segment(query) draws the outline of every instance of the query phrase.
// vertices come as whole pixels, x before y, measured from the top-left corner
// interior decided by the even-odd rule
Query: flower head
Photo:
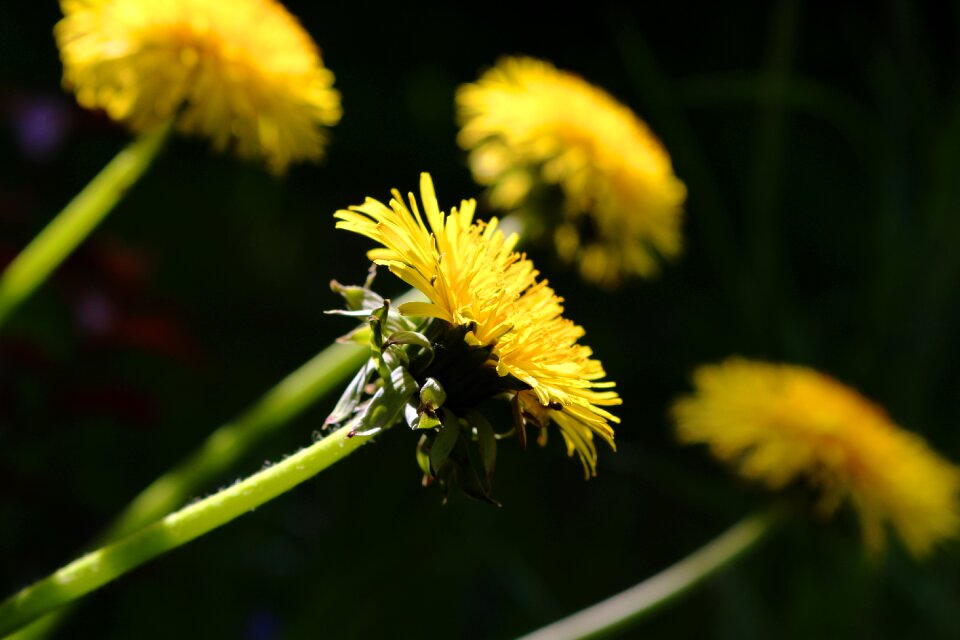
[[[920,438],[896,426],[882,409],[840,383],[809,368],[756,362],[733,358],[719,365],[699,367],[694,376],[695,393],[678,401],[673,408],[679,438],[686,443],[706,443],[717,458],[734,466],[741,475],[777,489],[802,478],[821,491],[821,508],[829,512],[848,500],[859,513],[867,546],[875,550],[884,544],[884,524],[891,525],[910,552],[919,557],[929,552],[936,544],[960,533],[960,470],[937,455]]]
[[[430,175],[421,174],[422,213],[413,194],[409,194],[409,207],[397,190],[388,206],[369,197],[364,204],[336,212],[337,226],[363,235],[383,246],[369,251],[369,257],[424,294],[428,300],[400,305],[402,315],[433,319],[452,330],[458,341],[482,353],[477,371],[494,379],[493,391],[511,394],[520,433],[527,422],[545,430],[551,420],[558,425],[570,455],[577,451],[588,475],[595,474],[597,454],[593,440],[594,434],[613,446],[613,431],[609,423],[619,420],[602,407],[621,404],[611,382],[602,382],[605,372],[588,347],[577,343],[584,330],[563,317],[562,301],[539,275],[527,258],[513,250],[518,237],[504,235],[495,217],[487,223],[474,221],[475,201],[463,201],[447,215],[440,210]],[[479,379],[460,367],[457,378],[445,383],[449,404],[469,404],[464,398],[476,399]],[[460,388],[460,398],[454,397],[450,387]],[[443,362],[442,369],[450,372],[451,366]]]
[[[641,120],[607,93],[579,77],[532,58],[504,58],[476,82],[462,86],[457,93],[461,146],[470,151],[469,162],[476,181],[491,187],[489,195],[493,207],[540,214],[540,224],[553,232],[556,247],[563,260],[578,264],[584,278],[611,287],[624,277],[653,275],[658,269],[657,255],[671,259],[681,251],[681,208],[686,192],[684,184],[674,176],[668,153]],[[558,187],[563,203],[550,201],[552,187]]]
[[[341,114],[339,94],[332,88],[333,74],[323,66],[318,48],[294,17],[273,0],[60,0],[65,17],[54,28],[64,65],[64,84],[75,92],[81,106],[105,110],[111,118],[128,124],[134,131],[152,128],[175,116],[181,132],[208,137],[219,151],[231,147],[243,158],[262,157],[271,169],[281,172],[292,162],[317,159],[322,155],[326,137],[324,128],[338,123]]]

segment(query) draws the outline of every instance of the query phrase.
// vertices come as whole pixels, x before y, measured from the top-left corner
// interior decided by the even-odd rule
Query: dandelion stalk
[[[210,434],[201,446],[179,464],[158,478],[136,496],[98,541],[102,545],[132,534],[177,509],[209,483],[216,481],[269,435],[295,418],[355,372],[369,356],[369,348],[355,343],[332,344],[282,380],[246,411]],[[44,617],[16,634],[16,640],[32,640],[45,637],[54,629],[68,610],[64,609]],[[398,304],[415,300],[417,296],[413,291],[396,298]]]
[[[211,433],[200,447],[178,465],[154,481],[133,500],[100,540],[102,544],[128,535],[168,514],[202,490],[205,485],[218,479],[274,431],[290,422],[355,373],[370,355],[369,346],[356,343],[336,343],[328,347],[286,377],[261,397],[259,401],[239,416]],[[396,305],[417,300],[420,295],[411,290],[395,299]]]
[[[107,215],[124,195],[149,167],[168,137],[172,127],[172,121],[138,136],[110,162],[41,232],[9,265],[0,278],[0,326],[27,299]]]
[[[193,496],[206,484],[220,477],[270,434],[300,414],[355,372],[369,356],[369,348],[356,344],[333,344],[282,380],[249,409],[234,420],[214,431],[197,450],[177,466],[158,478],[139,494],[116,520],[104,537],[104,541],[114,540],[130,534],[168,514]]]
[[[780,516],[775,512],[762,512],[748,516],[715,539],[674,565],[638,584],[610,598],[525,636],[521,640],[568,640],[606,637],[621,631],[647,618],[665,606],[683,597],[742,557],[761,542],[773,529]]]
[[[106,584],[155,557],[172,550],[227,523],[295,487],[353,452],[373,437],[360,434],[348,437],[355,426],[352,422],[281,462],[251,476],[245,480],[178,511],[126,538],[92,552],[69,564],[0,604],[0,637],[11,633],[41,616]]]

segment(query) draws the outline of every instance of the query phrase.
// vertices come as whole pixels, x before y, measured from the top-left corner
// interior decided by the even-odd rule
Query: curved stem
[[[749,516],[706,545],[667,569],[610,598],[525,636],[519,640],[570,640],[603,637],[622,630],[646,618],[663,607],[682,597],[741,557],[765,538],[779,518],[773,511]]]
[[[153,558],[178,547],[233,520],[303,482],[351,453],[370,440],[373,436],[349,435],[356,425],[350,423],[310,446],[271,467],[254,474],[245,480],[178,511],[120,541],[89,553],[8,599],[0,605],[0,636],[10,633],[42,615],[94,590]]]
[[[121,151],[33,240],[9,265],[0,278],[0,325],[28,298],[105,217],[151,164],[168,137],[173,125],[172,120],[157,128],[142,134]]]

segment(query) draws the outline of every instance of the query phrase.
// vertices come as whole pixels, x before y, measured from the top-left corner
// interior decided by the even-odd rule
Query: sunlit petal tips
[[[682,206],[686,195],[685,185],[674,175],[667,151],[633,112],[604,91],[543,61],[525,57],[504,59],[473,83],[462,86],[457,94],[461,146],[468,150],[470,167],[477,182],[490,186],[490,204],[508,211],[522,213],[533,234],[551,236],[562,259],[578,265],[584,278],[610,287],[624,278],[655,275],[659,267],[658,257],[673,258],[681,251]]]
[[[776,489],[803,478],[821,493],[821,507],[828,513],[847,500],[858,511],[867,546],[875,550],[884,544],[886,525],[890,525],[912,554],[919,556],[929,553],[937,544],[960,534],[960,469],[939,457],[918,437],[896,426],[881,408],[831,378],[804,367],[748,361],[734,358],[718,365],[700,367],[694,375],[695,394],[678,400],[673,409],[679,438],[686,443],[706,443],[716,457],[734,466],[741,475]]]
[[[606,373],[589,348],[578,343],[584,330],[563,317],[562,301],[539,275],[529,259],[513,250],[517,237],[504,235],[495,217],[486,223],[474,220],[475,201],[463,201],[447,215],[440,209],[429,174],[422,174],[420,189],[422,210],[412,193],[406,202],[397,191],[388,205],[375,200],[337,212],[338,227],[363,235],[383,246],[370,252],[369,257],[424,294],[429,301],[404,305],[400,309],[404,314],[438,319],[464,331],[459,341],[490,350],[480,367],[496,379],[514,383],[494,385],[513,398],[519,422],[539,427],[541,439],[551,421],[557,424],[571,454],[578,453],[588,475],[595,475],[597,455],[594,435],[613,446],[613,424],[619,420],[603,408],[621,403],[610,382],[600,382]],[[448,404],[464,401],[455,397],[456,381],[448,385]]]
[[[333,88],[333,75],[323,64],[318,47],[294,17],[273,0],[61,0],[64,17],[54,28],[64,66],[64,82],[84,107],[105,110],[110,117],[138,131],[152,128],[175,116],[181,132],[207,137],[218,150],[231,149],[241,157],[262,159],[273,171],[282,172],[290,163],[320,159],[324,150],[327,128],[337,123],[341,117],[340,96]]]

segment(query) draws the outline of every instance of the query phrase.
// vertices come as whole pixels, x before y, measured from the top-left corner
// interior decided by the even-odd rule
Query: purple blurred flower
[[[50,161],[59,150],[67,132],[73,127],[74,115],[69,103],[62,96],[47,94],[19,94],[6,97],[5,106],[8,124],[11,128],[23,154],[30,161],[41,163]]]

